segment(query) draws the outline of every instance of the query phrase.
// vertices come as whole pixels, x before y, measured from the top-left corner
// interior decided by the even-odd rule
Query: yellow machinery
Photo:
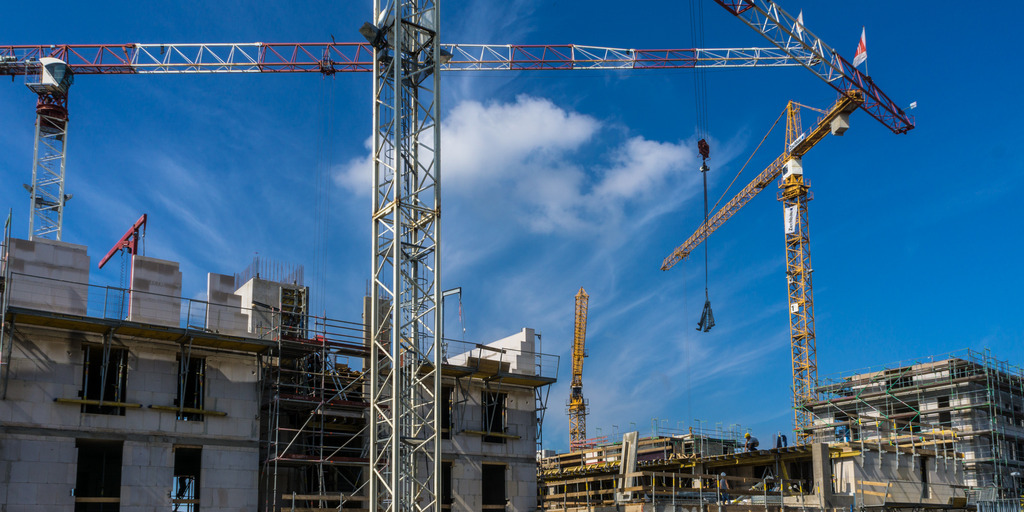
[[[587,404],[582,392],[582,374],[583,360],[586,356],[585,343],[588,305],[589,297],[582,286],[575,297],[575,311],[574,334],[572,352],[572,375],[571,392],[568,404],[570,444],[570,451],[575,451],[583,447],[586,439],[586,426]]]
[[[814,397],[814,390],[817,385],[817,364],[815,338],[807,208],[807,203],[813,198],[803,177],[802,156],[828,134],[842,135],[848,127],[848,116],[864,100],[860,91],[847,91],[826,111],[811,109],[823,113],[822,117],[806,133],[801,130],[800,107],[810,108],[791,101],[787,105],[786,145],[782,154],[749,184],[720,209],[690,237],[664,260],[661,270],[668,270],[683,259],[712,233],[762,190],[781,175],[778,198],[784,205],[787,273],[793,383],[794,424],[797,440],[803,443],[809,436],[810,414],[802,405]]]

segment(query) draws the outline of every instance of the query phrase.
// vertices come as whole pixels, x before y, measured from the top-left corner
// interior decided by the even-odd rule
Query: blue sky
[[[462,286],[466,339],[486,342],[530,326],[543,333],[543,350],[561,355],[560,381],[551,393],[545,431],[547,448],[565,449],[573,295],[581,285],[591,294],[584,392],[591,404],[590,433],[649,427],[652,419],[744,425],[763,437],[791,428],[790,381],[781,206],[770,187],[711,237],[710,292],[718,325],[707,335],[694,330],[703,300],[703,263],[694,257],[667,273],[658,270],[662,259],[697,228],[703,215],[694,134],[696,124],[692,74],[683,70],[446,74],[443,79],[443,287]],[[1021,194],[1024,190],[1018,83],[1017,53],[1008,45],[1024,7],[1010,2],[999,13],[918,2],[785,2],[781,7],[794,14],[803,8],[806,26],[851,60],[862,26],[867,26],[869,74],[899,105],[918,101],[916,130],[897,136],[860,111],[844,137],[826,138],[803,159],[815,198],[810,207],[819,369],[825,375],[965,348],[990,348],[997,357],[1023,363]],[[369,177],[360,175],[371,128],[370,74],[347,74],[328,79],[306,74],[237,76],[80,76],[72,89],[67,188],[75,196],[67,208],[64,240],[88,245],[95,263],[141,213],[150,214],[146,255],[181,261],[186,296],[202,297],[206,272],[239,272],[256,255],[305,266],[310,284],[325,283],[324,305],[332,317],[357,321],[370,270]],[[370,16],[370,2],[307,2],[300,6],[246,2],[107,2],[104,7],[57,1],[44,17],[26,3],[5,6],[5,27],[3,44],[170,42],[255,42],[358,41],[357,27]],[[632,3],[564,1],[445,3],[442,40],[454,43],[580,44],[632,48],[691,48],[688,2]],[[790,99],[825,108],[835,99],[831,88],[803,69],[755,69],[707,72],[711,156],[708,195],[715,201]],[[20,184],[30,182],[34,97],[18,80],[1,88],[0,205],[14,208],[15,236],[26,236],[28,201]],[[766,41],[709,0],[704,2],[706,47],[768,46]],[[777,130],[736,182],[745,184],[783,149]],[[318,230],[317,199],[331,201],[326,231]],[[328,254],[327,274],[314,276],[315,254]],[[118,282],[117,267],[93,273],[96,281]],[[457,314],[448,317],[448,334],[461,331]]]

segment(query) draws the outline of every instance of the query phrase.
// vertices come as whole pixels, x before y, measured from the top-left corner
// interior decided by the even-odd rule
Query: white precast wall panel
[[[181,296],[182,276],[177,262],[170,261],[137,255],[133,255],[130,298],[129,321],[174,327],[181,326]]]
[[[35,309],[51,312],[84,316],[87,312],[90,259],[84,246],[39,238],[32,240],[11,239],[10,260],[11,282],[9,286],[11,306]]]

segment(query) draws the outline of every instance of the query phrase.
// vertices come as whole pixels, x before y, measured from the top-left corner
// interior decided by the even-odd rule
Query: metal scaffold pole
[[[428,0],[374,0],[374,19],[359,30],[374,48],[373,177],[370,373],[370,512],[439,510],[441,460],[436,397],[440,394],[439,286],[440,281],[439,220],[440,210],[438,96],[440,63],[451,54],[441,51],[438,39],[439,3]]]

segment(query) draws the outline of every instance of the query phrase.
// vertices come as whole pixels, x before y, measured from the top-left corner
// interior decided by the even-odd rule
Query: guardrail
[[[559,356],[555,355],[507,347],[496,346],[496,344],[482,344],[458,340],[444,339],[442,344],[446,362],[452,365],[492,370],[492,373],[513,375],[532,376],[547,378],[557,378]]]
[[[232,336],[343,346],[354,349],[363,348],[367,335],[363,324],[289,312],[267,305],[239,306],[158,293],[82,283],[12,272],[4,284],[3,297],[13,307],[61,315],[70,315],[108,320],[125,321]],[[558,355],[507,347],[445,339],[442,346],[448,363],[474,367],[493,366],[497,373],[548,378],[557,378]]]

